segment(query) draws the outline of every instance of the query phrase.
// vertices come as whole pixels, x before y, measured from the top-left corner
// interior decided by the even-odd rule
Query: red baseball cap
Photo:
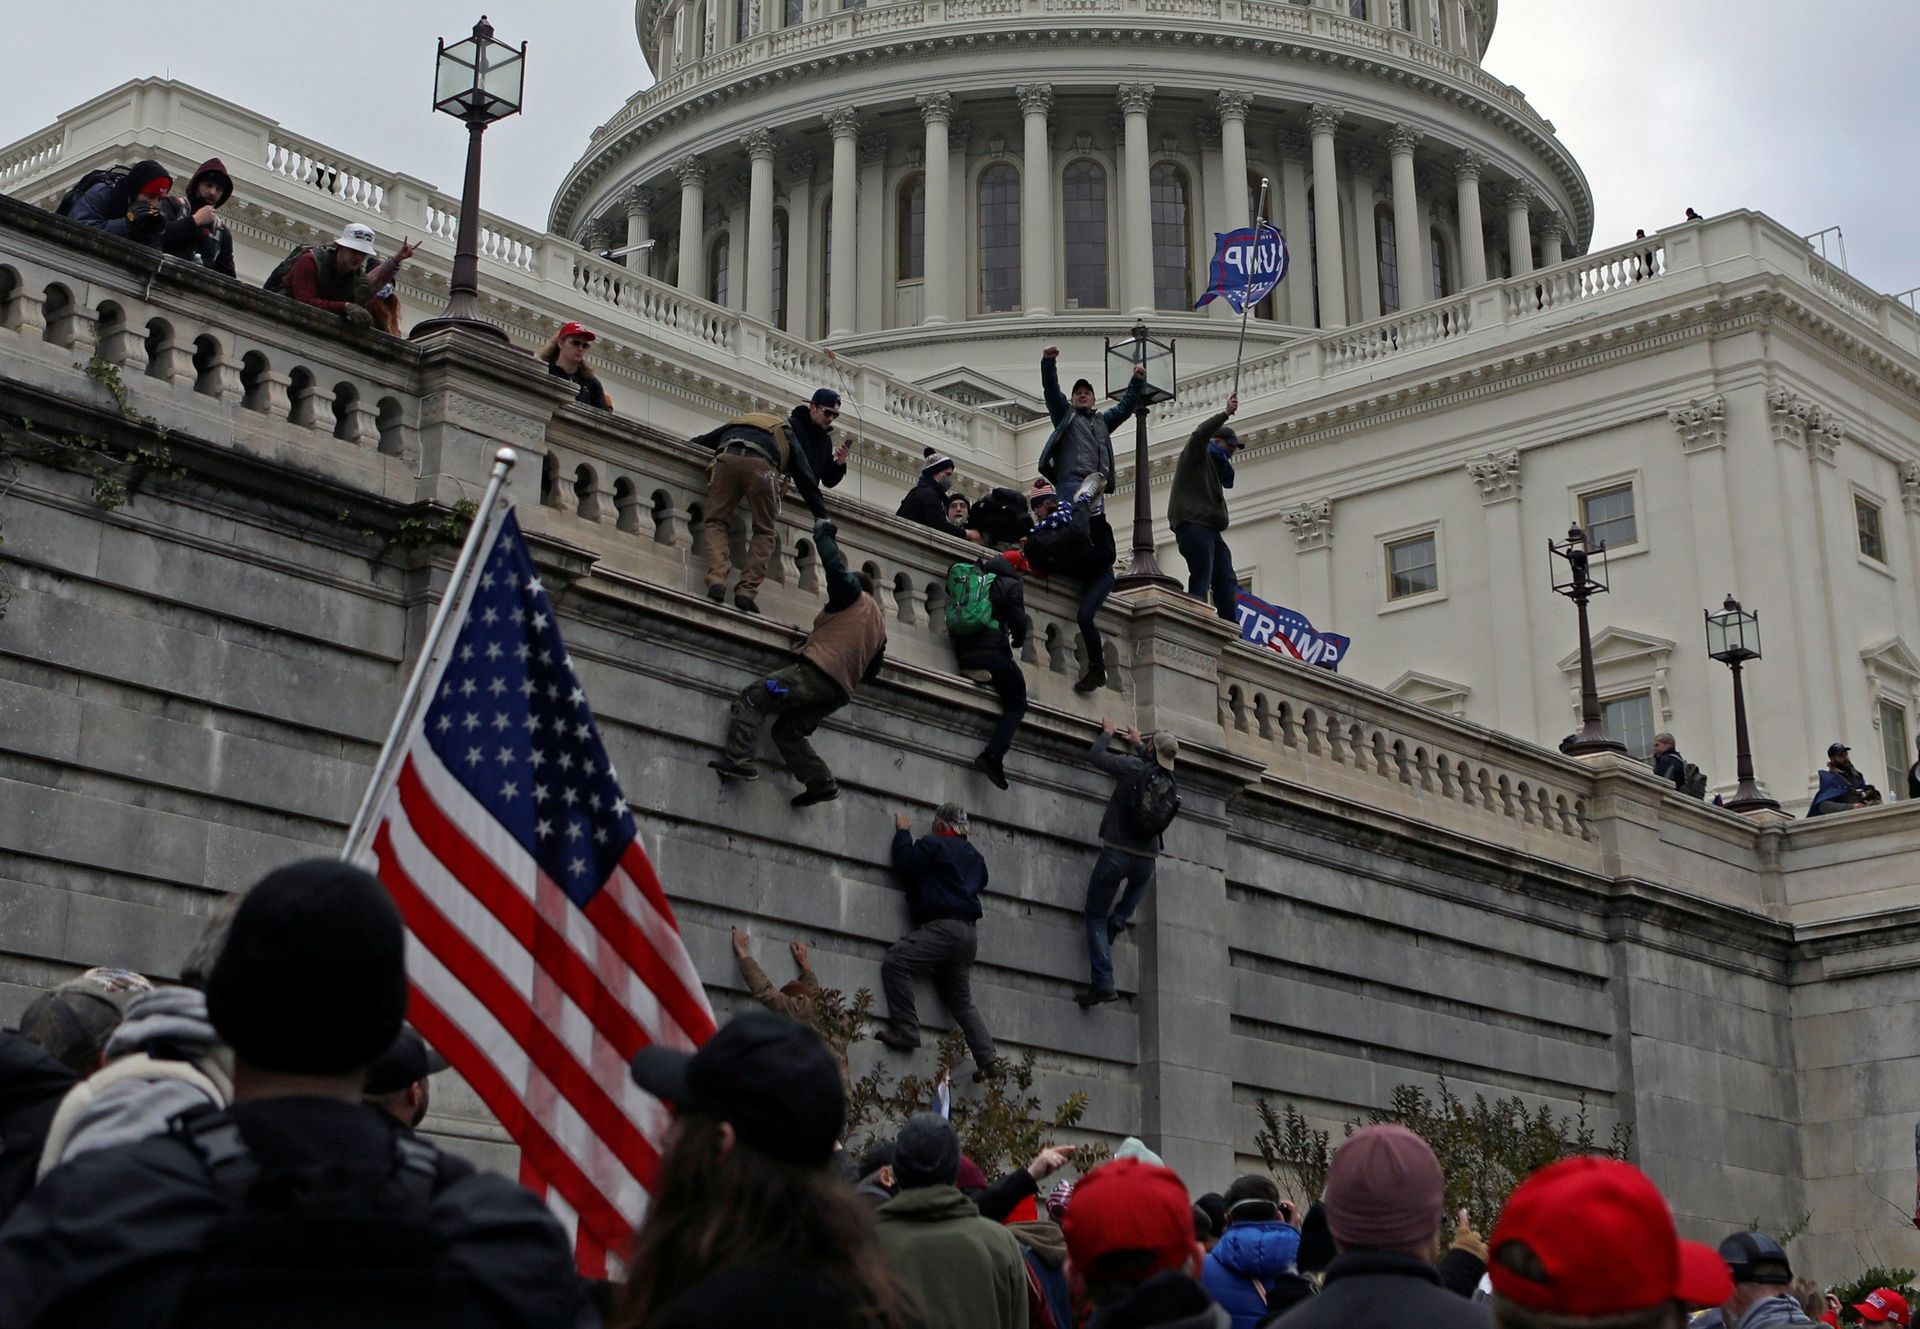
[[[568,322],[562,326],[557,335],[558,339],[565,339],[571,337],[582,337],[590,342],[597,339],[596,334],[578,322]]]
[[[1905,1327],[1910,1323],[1910,1309],[1907,1299],[1899,1292],[1889,1288],[1878,1288],[1853,1307],[1865,1321],[1882,1322]]]
[[[1190,1198],[1183,1182],[1173,1170],[1131,1158],[1118,1158],[1096,1168],[1075,1186],[1071,1202],[1060,1219],[1071,1262],[1084,1271],[1106,1256],[1119,1251],[1144,1251],[1154,1256],[1150,1268],[1138,1272],[1140,1280],[1185,1265],[1196,1243]]]
[[[1701,1308],[1722,1304],[1734,1290],[1727,1264],[1710,1246],[1679,1240],[1668,1204],[1650,1180],[1634,1166],[1604,1158],[1576,1157],[1542,1168],[1526,1180],[1508,1199],[1489,1243],[1489,1273],[1495,1293],[1524,1307],[1548,1314],[1590,1318],[1638,1312],[1672,1300]]]

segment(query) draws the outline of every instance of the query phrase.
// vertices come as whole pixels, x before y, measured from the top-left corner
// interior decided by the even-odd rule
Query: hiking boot
[[[1073,685],[1073,689],[1076,693],[1085,694],[1091,693],[1105,686],[1107,682],[1107,674],[1104,665],[1089,666],[1086,671]]]
[[[716,583],[706,587],[706,594],[710,601],[717,605],[724,604],[727,592],[724,583]]]
[[[1119,1001],[1119,994],[1113,989],[1099,989],[1090,987],[1077,992],[1074,999],[1084,1010],[1097,1005]]]
[[[1005,774],[1002,760],[982,753],[973,760],[973,768],[985,774],[996,787],[1006,791],[1010,786]]]
[[[876,1040],[889,1048],[899,1051],[911,1051],[920,1048],[920,1041],[917,1036],[909,1035],[888,1024],[881,1027],[875,1034]]]
[[[841,793],[836,781],[822,785],[809,787],[789,801],[792,807],[801,808],[837,799]]]
[[[709,762],[709,766],[717,772],[724,781],[738,780],[743,781],[757,780],[759,773],[757,768],[750,764],[735,762],[727,758],[723,757]]]
[[[736,593],[734,600],[735,607],[742,612],[757,615],[759,612],[756,601],[752,596]]]

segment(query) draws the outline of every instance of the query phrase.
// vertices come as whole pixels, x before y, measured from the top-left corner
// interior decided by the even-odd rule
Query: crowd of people
[[[652,1201],[613,1280],[582,1279],[562,1226],[534,1193],[449,1155],[418,1135],[442,1059],[405,1020],[403,923],[381,883],[353,865],[315,859],[275,870],[219,911],[174,985],[118,970],[92,970],[41,995],[0,1039],[0,1324],[19,1329],[65,1326],[234,1325],[694,1329],[747,1324],[783,1329],[1675,1329],[1775,1329],[1836,1323],[1843,1308],[1826,1288],[1797,1281],[1788,1251],[1763,1231],[1734,1232],[1715,1249],[1681,1240],[1659,1189],[1631,1164],[1579,1155],[1541,1169],[1512,1192],[1484,1238],[1463,1210],[1444,1239],[1445,1174],[1428,1142],[1399,1124],[1358,1128],[1334,1150],[1321,1193],[1299,1208],[1268,1174],[1240,1175],[1221,1193],[1199,1194],[1138,1139],[1066,1181],[1076,1148],[1052,1144],[996,1181],[981,1173],[946,1115],[918,1111],[855,1156],[848,1150],[846,1058],[805,1021],[818,987],[803,947],[793,949],[802,978],[775,990],[738,933],[734,945],[766,1010],[735,1016],[695,1053],[647,1046],[621,1072],[672,1109]],[[1909,1326],[1906,1291],[1883,1286],[1852,1305],[1863,1323]],[[966,853],[914,840],[899,828],[897,859],[938,858],[952,879],[985,873]],[[965,813],[946,807],[931,839],[965,840]],[[888,1028],[903,1031],[912,1017],[894,1004]]]

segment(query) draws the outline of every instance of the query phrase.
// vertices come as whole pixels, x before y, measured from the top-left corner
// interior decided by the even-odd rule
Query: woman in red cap
[[[577,400],[584,405],[610,411],[612,407],[611,399],[596,376],[587,368],[584,357],[597,335],[578,322],[569,322],[561,326],[539,353],[539,358],[546,362],[551,376],[565,379],[577,385]]]

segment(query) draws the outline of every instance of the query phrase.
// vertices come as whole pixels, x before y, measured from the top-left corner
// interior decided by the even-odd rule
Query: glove
[[[833,538],[837,536],[837,528],[831,520],[826,518],[819,518],[814,525],[814,533],[816,537]]]
[[[374,325],[371,313],[361,305],[349,304],[342,310],[342,318],[350,328],[357,330],[368,330]]]

